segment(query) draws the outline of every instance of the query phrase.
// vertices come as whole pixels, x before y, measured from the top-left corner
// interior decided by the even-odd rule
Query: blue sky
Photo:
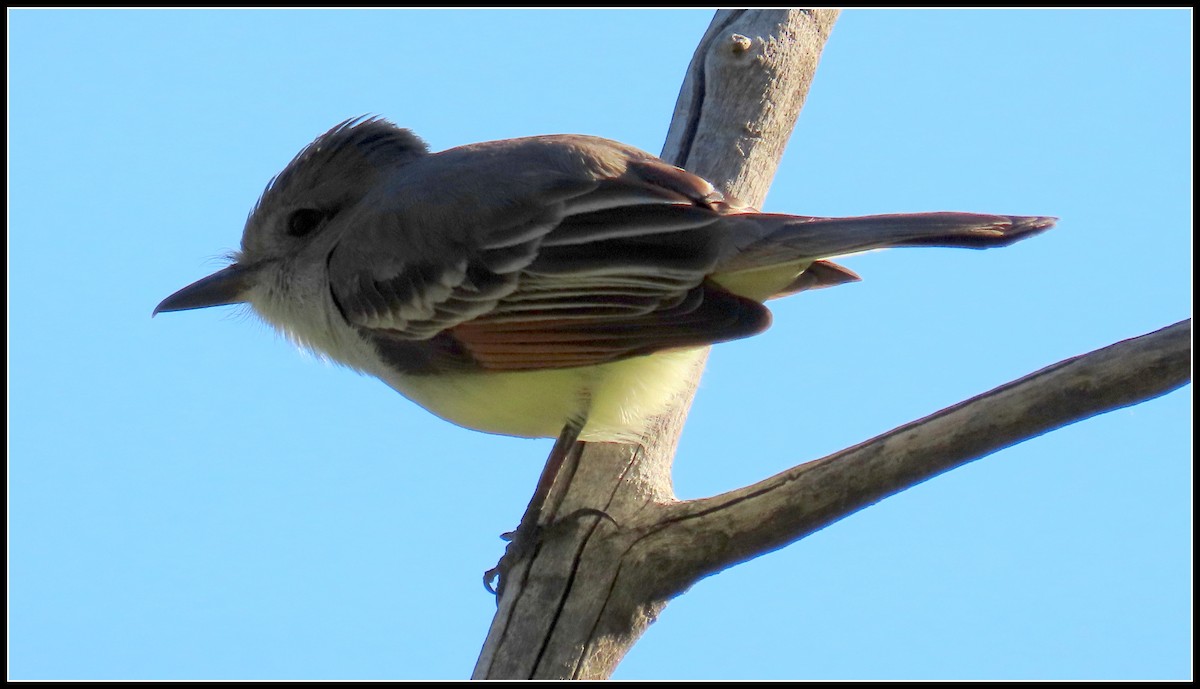
[[[466,678],[495,608],[480,582],[521,514],[550,443],[474,434],[438,420],[377,382],[303,355],[235,306],[149,318],[160,298],[221,266],[262,186],[305,144],[345,117],[376,113],[414,130],[437,149],[483,140],[556,132],[594,133],[658,152],[686,67],[711,11],[9,11],[9,677],[23,679]],[[1060,216],[1055,231],[1001,251],[893,250],[845,260],[865,281],[773,303],[776,324],[766,334],[715,349],[675,464],[676,491],[683,497],[711,496],[845,447],[1063,359],[1191,316],[1191,11],[846,11],[838,22],[764,210],[816,215],[952,210]],[[616,678],[1181,679],[1192,677],[1191,386],[1149,403],[1104,415],[1003,451],[886,500],[791,546],[707,579],[671,603],[617,670]]]

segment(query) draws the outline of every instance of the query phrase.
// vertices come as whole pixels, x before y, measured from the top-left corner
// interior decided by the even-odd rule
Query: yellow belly
[[[567,422],[586,420],[580,439],[592,441],[635,441],[640,439],[652,419],[668,410],[685,389],[693,369],[703,357],[704,347],[661,352],[598,366],[540,371],[476,373],[430,377],[416,376],[392,376],[387,381],[397,391],[441,417],[459,425],[484,432],[526,437],[557,437]]]

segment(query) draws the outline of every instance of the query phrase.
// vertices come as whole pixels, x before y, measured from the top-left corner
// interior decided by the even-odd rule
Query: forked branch
[[[555,525],[515,564],[475,670],[475,678],[606,678],[668,600],[707,575],[785,545],[881,499],[962,464],[1075,421],[1165,394],[1190,380],[1190,320],[1058,364],[836,454],[801,465],[753,485],[706,499],[678,503],[670,486],[670,465],[692,395],[683,396],[641,446],[583,442],[572,455],[572,470],[548,492],[548,514],[568,518],[540,520]],[[761,204],[838,12],[821,10],[719,11],[692,60],[662,157],[712,181],[726,193],[753,205]]]

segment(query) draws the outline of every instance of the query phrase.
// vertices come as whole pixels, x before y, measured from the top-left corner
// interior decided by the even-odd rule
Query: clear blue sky
[[[261,188],[302,146],[343,118],[373,112],[413,129],[437,149],[483,140],[556,132],[592,133],[659,151],[684,72],[712,12],[684,11],[9,11],[9,677],[25,679],[343,678],[461,678],[469,675],[495,605],[480,583],[521,514],[550,443],[474,434],[440,421],[379,383],[303,355],[235,306],[149,318],[160,298],[221,266]],[[894,250],[845,260],[866,281],[774,303],[775,326],[765,335],[715,349],[675,465],[680,496],[710,496],[850,445],[1055,362],[1191,316],[1191,11],[1169,11],[846,11],[837,25],[764,209],[822,216],[945,209],[1061,216],[1054,232],[1000,251]],[[671,604],[617,670],[616,678],[1184,679],[1192,676],[1191,386],[1153,402],[1101,416],[1001,452],[891,498],[794,545],[707,579]]]

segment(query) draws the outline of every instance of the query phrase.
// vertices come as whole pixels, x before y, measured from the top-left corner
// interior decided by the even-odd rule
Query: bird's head
[[[342,211],[356,204],[378,187],[381,176],[414,159],[427,154],[427,147],[416,135],[383,119],[361,117],[342,122],[305,147],[267,186],[248,218],[244,229],[240,251],[234,253],[231,265],[174,293],[157,306],[153,313],[193,309],[249,301],[249,291],[262,281],[265,274],[276,272],[281,264],[320,247],[320,238]]]

